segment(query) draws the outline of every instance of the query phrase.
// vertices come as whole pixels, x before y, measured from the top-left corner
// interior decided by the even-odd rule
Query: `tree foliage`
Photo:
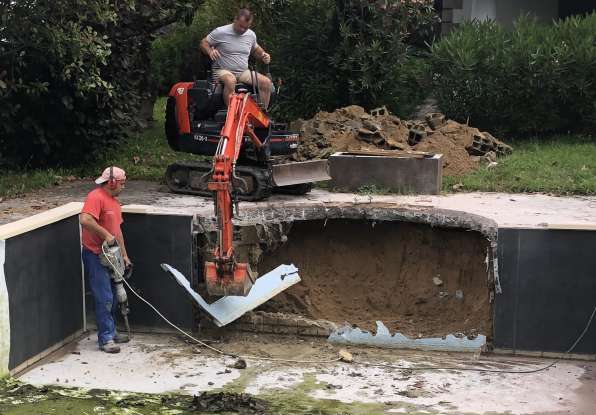
[[[342,101],[349,103],[356,103],[365,107],[370,107],[386,103],[391,106],[395,92],[396,76],[408,58],[408,51],[413,45],[422,43],[430,39],[436,18],[432,2],[416,1],[390,1],[374,2],[358,0],[336,0],[337,23],[339,36],[336,50],[331,59],[331,66],[337,70],[338,80],[347,94]]]
[[[332,110],[341,106],[356,104],[369,108],[386,105],[396,112],[404,114],[424,96],[420,84],[425,75],[426,65],[420,66],[415,58],[433,38],[438,17],[430,0],[254,0],[248,3],[255,14],[255,30],[259,42],[272,56],[271,70],[275,78],[281,78],[283,82],[280,95],[272,110],[278,118],[287,119],[310,116],[320,110]],[[165,36],[155,41],[152,54],[152,66],[161,91],[165,92],[175,82],[192,79],[203,75],[199,61],[198,41],[214,28],[230,22],[238,8],[247,3],[236,0],[206,0],[189,28],[177,27]]]
[[[119,1],[97,0],[0,0],[0,163],[24,166],[67,165],[93,158],[105,146],[115,143],[133,123],[140,103],[150,92],[150,69],[148,65],[148,55],[153,32],[164,26],[193,15],[200,1],[150,0],[127,0]]]

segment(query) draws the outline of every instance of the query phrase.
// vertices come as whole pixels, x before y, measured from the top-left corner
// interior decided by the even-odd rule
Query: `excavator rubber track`
[[[207,183],[210,179],[209,175],[213,166],[211,162],[182,161],[171,164],[167,169],[166,174],[166,182],[170,190],[176,193],[186,194],[207,197],[212,197],[212,192],[207,189]],[[269,169],[257,166],[241,165],[236,165],[236,174],[246,181],[248,189],[247,194],[239,190],[237,197],[239,201],[256,201],[264,199],[270,196],[274,187]]]
[[[243,201],[256,201],[264,199],[270,196],[272,192],[282,194],[299,195],[303,195],[311,191],[313,187],[313,183],[305,183],[279,187],[274,185],[271,176],[270,170],[264,167],[244,165],[236,165],[236,171],[239,176],[247,181],[249,193],[238,193],[238,200]],[[172,192],[183,194],[196,195],[206,197],[211,197],[213,193],[207,190],[207,177],[201,177],[210,172],[212,168],[212,163],[208,162],[183,161],[174,163],[167,168],[166,175],[166,181],[169,188]]]

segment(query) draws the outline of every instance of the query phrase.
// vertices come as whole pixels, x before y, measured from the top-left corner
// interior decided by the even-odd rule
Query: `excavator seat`
[[[205,80],[198,80],[193,83],[193,87],[188,90],[188,94],[190,99],[191,105],[189,109],[193,115],[193,121],[199,121],[212,120],[218,122],[224,122],[227,110],[223,100],[223,85],[219,84],[214,85],[211,81]],[[247,91],[252,94],[256,94],[255,88],[251,84],[238,83],[235,88],[235,92],[239,92],[243,90]],[[272,99],[275,92],[276,91],[272,90]]]

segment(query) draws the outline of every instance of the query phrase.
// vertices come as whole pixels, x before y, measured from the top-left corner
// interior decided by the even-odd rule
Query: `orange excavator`
[[[212,163],[190,162],[177,162],[167,168],[166,181],[173,192],[213,196],[217,226],[217,244],[213,253],[213,262],[205,261],[204,276],[208,293],[214,296],[247,296],[256,278],[248,263],[240,263],[236,261],[233,241],[234,231],[233,227],[234,207],[238,207],[238,200],[257,200],[265,198],[273,192],[303,194],[310,190],[313,182],[330,179],[326,160],[287,163],[287,156],[296,150],[299,144],[299,135],[287,130],[285,125],[273,122],[262,107],[259,97],[259,91],[253,89],[252,85],[238,84],[227,108],[223,104],[220,85],[210,80],[180,83],[173,86],[170,92],[166,109],[166,136],[173,150],[213,156]]]
[[[215,213],[217,218],[218,234],[218,245],[215,249],[214,256],[214,262],[206,262],[204,271],[208,292],[212,295],[223,295],[230,293],[246,295],[255,280],[255,276],[248,263],[237,263],[234,256],[233,237],[233,205],[232,194],[235,182],[241,188],[247,189],[247,183],[240,177],[235,175],[235,166],[238,159],[244,134],[247,133],[253,145],[259,150],[264,145],[254,131],[255,127],[268,128],[270,120],[246,91],[232,95],[229,102],[227,119],[221,132],[221,138],[213,162],[213,175],[208,184],[208,189],[214,192]]]

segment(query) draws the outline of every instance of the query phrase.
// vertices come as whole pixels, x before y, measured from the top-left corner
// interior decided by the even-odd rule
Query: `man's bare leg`
[[[264,108],[267,109],[270,102],[270,98],[272,90],[272,84],[270,80],[264,75],[257,73],[256,75],[256,79],[258,83],[258,89],[260,93],[260,98],[262,101]],[[254,77],[254,73],[252,73],[247,70],[239,77],[239,82],[251,85],[254,85],[255,78]]]
[[[271,80],[264,75],[260,74],[257,74],[260,95],[263,102],[264,108],[267,109],[269,105],[272,89],[272,84]]]
[[[236,80],[235,76],[228,74],[224,74],[219,79],[223,84],[223,98],[226,108],[229,104],[230,98],[232,94],[235,90]]]

